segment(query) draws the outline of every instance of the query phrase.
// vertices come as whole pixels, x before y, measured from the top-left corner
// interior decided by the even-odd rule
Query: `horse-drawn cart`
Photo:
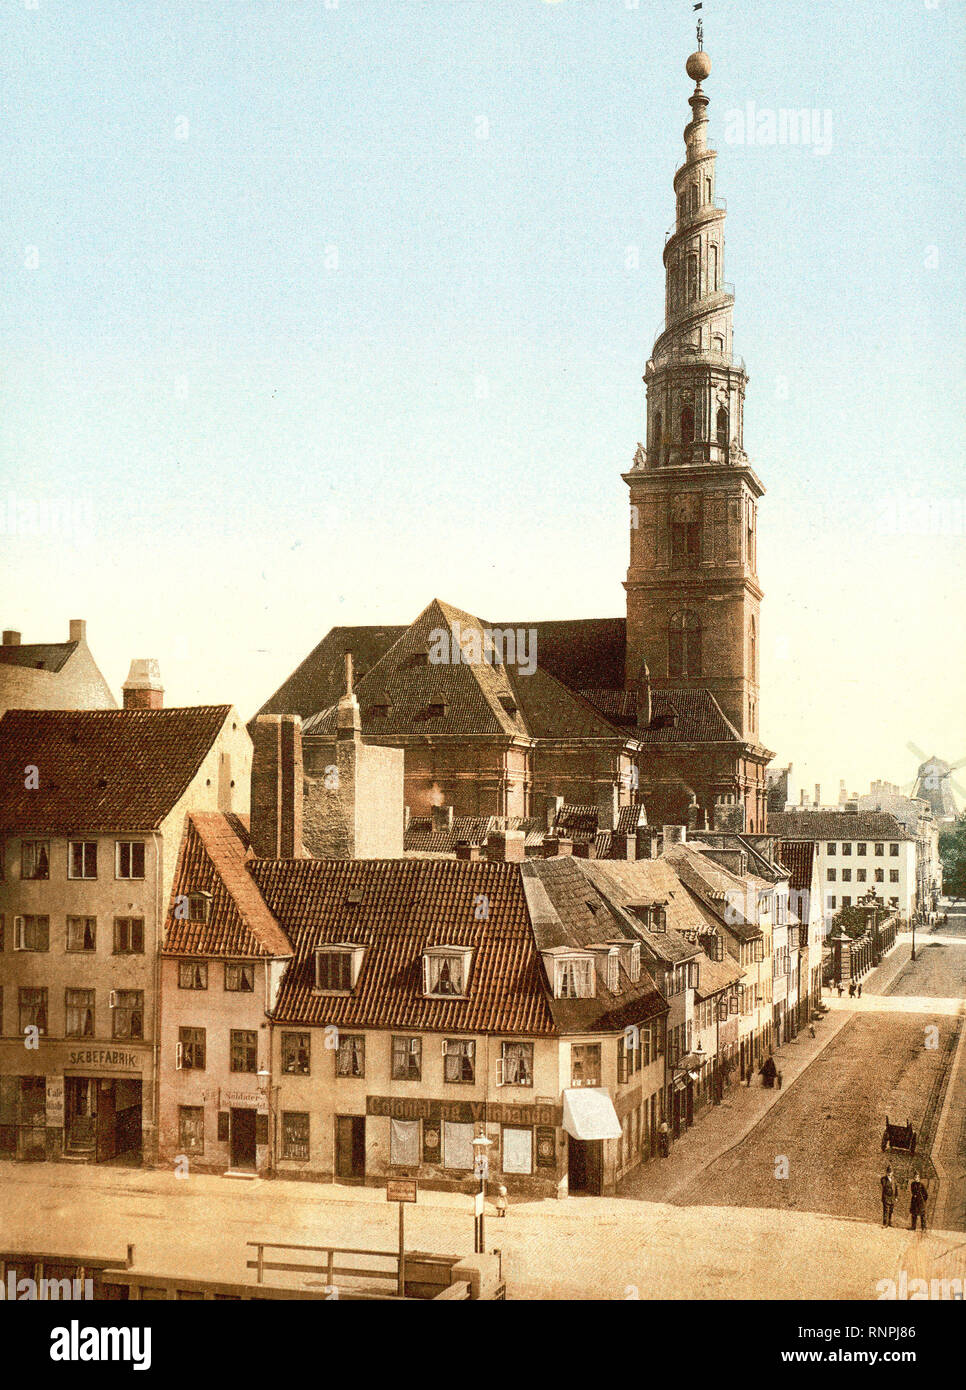
[[[914,1155],[916,1151],[917,1139],[917,1132],[909,1121],[906,1125],[892,1124],[887,1115],[885,1128],[881,1143],[881,1151],[891,1150],[902,1150]]]

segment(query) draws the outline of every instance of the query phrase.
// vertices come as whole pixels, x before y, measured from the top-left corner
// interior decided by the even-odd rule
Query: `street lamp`
[[[475,1195],[474,1248],[476,1253],[485,1254],[484,1215],[486,1192],[486,1182],[488,1174],[488,1151],[493,1142],[486,1135],[481,1133],[474,1138],[472,1145],[474,1152],[474,1175],[479,1179],[479,1190]]]

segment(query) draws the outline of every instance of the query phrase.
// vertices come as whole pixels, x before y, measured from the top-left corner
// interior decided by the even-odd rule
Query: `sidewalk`
[[[711,1107],[674,1143],[668,1159],[655,1158],[634,1171],[619,1185],[619,1196],[648,1201],[673,1202],[676,1195],[690,1186],[700,1173],[746,1138],[773,1106],[779,1103],[789,1088],[852,1018],[858,1005],[886,995],[911,959],[911,936],[903,932],[881,964],[863,978],[863,1000],[823,996],[831,1012],[815,1025],[817,1038],[810,1038],[806,1029],[775,1053],[776,1062],[783,1075],[783,1089],[765,1089],[756,1077],[749,1088],[738,1081],[727,1090],[721,1105]]]

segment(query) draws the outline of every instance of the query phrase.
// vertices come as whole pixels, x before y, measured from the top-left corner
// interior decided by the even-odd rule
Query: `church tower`
[[[676,220],[663,248],[666,277],[665,323],[646,366],[646,445],[639,446],[632,470],[623,476],[630,490],[631,538],[627,591],[626,685],[641,691],[646,664],[650,688],[672,700],[675,692],[709,691],[744,744],[759,747],[758,705],[761,589],[757,577],[757,507],[764,490],[744,450],[744,404],[747,379],[743,360],[733,354],[733,287],[724,280],[725,203],[716,196],[715,153],[707,144],[709,100],[701,86],[711,73],[711,58],[700,48],[687,59],[687,74],[696,84],[690,100],[692,115],[684,133],[686,159],[675,175]]]

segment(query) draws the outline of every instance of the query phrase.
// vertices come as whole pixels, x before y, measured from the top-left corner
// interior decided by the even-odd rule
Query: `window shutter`
[[[219,1111],[217,1121],[217,1138],[219,1142],[228,1142],[230,1135],[230,1116],[228,1111]]]
[[[505,1085],[505,1065],[503,1056],[496,1059],[496,1084],[499,1088]]]
[[[183,1069],[183,1044],[179,1041],[176,1045],[176,1055],[175,1066],[177,1070]]]
[[[15,949],[24,949],[25,925],[25,917],[21,915],[14,917]]]
[[[109,1006],[112,1010],[117,1007],[117,991],[112,989],[109,993]]]

